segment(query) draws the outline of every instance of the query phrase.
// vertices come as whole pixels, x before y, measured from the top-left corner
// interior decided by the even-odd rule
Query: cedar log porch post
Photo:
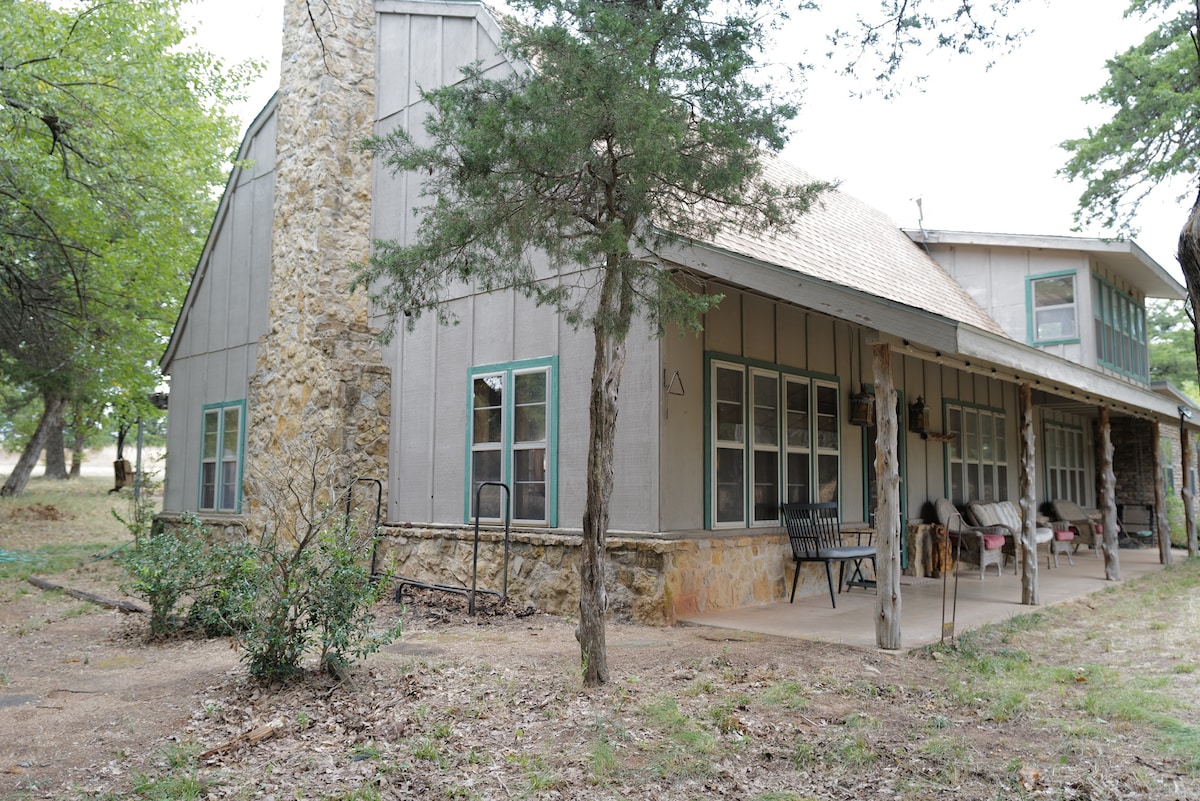
[[[1151,434],[1155,454],[1154,463],[1154,480],[1155,528],[1157,536],[1160,559],[1160,563],[1164,565],[1171,564],[1172,558],[1170,540],[1170,529],[1166,506],[1165,465],[1163,459],[1162,437],[1160,422],[1157,418],[1152,421]]]
[[[1040,597],[1038,577],[1037,547],[1035,534],[1036,522],[1036,504],[1035,489],[1036,479],[1032,389],[1028,381],[1019,385],[1019,417],[1020,421],[1019,444],[1020,465],[1019,474],[1020,507],[1022,527],[1019,533],[1020,543],[1022,604],[1040,605]]]
[[[876,624],[877,646],[887,649],[901,649],[900,534],[900,516],[898,454],[897,400],[891,369],[891,353],[889,344],[876,342],[873,346],[873,367],[876,397],[877,455],[875,465],[877,484],[876,526],[878,530]]]
[[[1112,442],[1110,412],[1108,406],[1101,406],[1099,412],[1099,425],[1101,465],[1100,506],[1102,513],[1102,551],[1104,558],[1106,580],[1115,581],[1120,579],[1118,548],[1117,517],[1115,506],[1115,477],[1113,469],[1114,448]]]
[[[1192,500],[1195,490],[1191,481],[1191,450],[1188,431],[1181,418],[1180,434],[1181,444],[1181,457],[1182,483],[1181,496],[1184,504],[1185,522],[1185,533],[1189,558],[1197,556],[1197,540],[1194,515],[1192,505]]]

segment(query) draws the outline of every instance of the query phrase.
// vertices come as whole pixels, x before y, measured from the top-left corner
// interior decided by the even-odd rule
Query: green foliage
[[[1084,99],[1101,103],[1113,110],[1111,119],[1082,138],[1069,140],[1061,145],[1072,155],[1060,172],[1070,179],[1086,181],[1076,218],[1100,223],[1106,228],[1129,232],[1134,214],[1149,192],[1163,181],[1180,175],[1193,181],[1200,172],[1200,128],[1193,124],[1200,106],[1200,71],[1197,67],[1197,53],[1191,33],[1198,19],[1195,4],[1181,0],[1132,0],[1129,13],[1157,21],[1157,26],[1138,44],[1107,61],[1108,81],[1100,90]]]
[[[81,403],[89,409],[79,417],[98,420],[105,408],[127,420],[152,414],[146,396],[160,380],[150,360],[167,339],[207,232],[227,159],[235,142],[238,123],[224,108],[241,90],[254,70],[246,65],[225,65],[209,54],[187,48],[179,14],[181,0],[137,0],[90,4],[47,3],[42,0],[9,0],[0,4],[0,160],[0,335],[0,374],[13,386]]]
[[[1165,380],[1195,399],[1200,397],[1197,385],[1197,367],[1194,336],[1195,330],[1188,316],[1183,302],[1154,299],[1148,299],[1146,305],[1149,346],[1150,374],[1151,380]]]
[[[428,145],[402,129],[366,143],[394,173],[416,171],[423,176],[422,194],[430,200],[411,243],[380,242],[358,281],[392,320],[435,310],[443,321],[450,315],[440,304],[460,281],[474,282],[483,291],[512,286],[561,312],[573,325],[592,324],[623,338],[633,312],[644,314],[659,332],[668,321],[696,329],[699,315],[720,300],[662,270],[656,252],[672,237],[710,239],[720,227],[757,231],[779,226],[807,208],[824,185],[777,185],[764,179],[763,151],[778,151],[785,142],[785,125],[797,112],[789,97],[775,101],[755,79],[771,16],[754,2],[713,5],[707,0],[676,0],[656,6],[595,3],[585,0],[523,0],[515,5],[521,22],[508,26],[503,50],[515,64],[537,64],[537,70],[518,68],[507,77],[493,78],[480,64],[465,68],[462,81],[422,93],[432,110],[425,123]],[[534,266],[537,253],[547,256],[552,273],[601,267],[609,278],[599,298]]]
[[[1166,513],[1170,540],[1173,547],[1184,549],[1188,547],[1184,504],[1181,497],[1174,493],[1167,493],[1165,499]]]
[[[180,623],[179,607],[189,596],[205,587],[210,579],[207,540],[210,531],[197,517],[185,515],[180,525],[171,527],[154,536],[141,536],[132,547],[122,553],[120,560],[129,577],[121,590],[147,601],[150,606],[150,632],[153,637],[163,637],[177,630]]]
[[[259,574],[250,626],[243,637],[244,657],[251,674],[265,681],[285,680],[301,673],[303,656],[315,649],[321,668],[337,672],[355,660],[374,652],[398,636],[400,623],[376,634],[374,617],[370,610],[387,591],[387,583],[373,581],[368,568],[373,540],[359,535],[355,526],[340,515],[328,514],[320,522],[311,536],[295,542],[267,539],[259,549]]]

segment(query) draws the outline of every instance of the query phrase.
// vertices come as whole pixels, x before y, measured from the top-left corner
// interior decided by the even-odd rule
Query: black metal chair
[[[840,592],[846,563],[853,562],[856,570],[861,571],[863,561],[869,559],[874,570],[876,563],[876,547],[857,545],[853,546],[843,545],[838,517],[838,504],[834,502],[806,504],[784,504],[782,509],[795,563],[795,571],[790,602],[794,601],[801,565],[805,562],[823,562],[825,566],[832,605],[836,609],[836,602],[831,565],[834,561],[839,563],[838,592]]]

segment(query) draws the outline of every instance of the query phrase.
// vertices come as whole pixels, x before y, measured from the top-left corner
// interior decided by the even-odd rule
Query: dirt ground
[[[349,683],[316,674],[294,685],[262,687],[247,679],[236,646],[228,639],[147,642],[144,615],[118,613],[9,579],[0,589],[0,799],[69,798],[334,798],[757,799],[763,801],[822,799],[1200,799],[1200,734],[1191,741],[1194,754],[1160,745],[1155,728],[1092,706],[1087,695],[1101,679],[1116,684],[1134,675],[1163,677],[1154,696],[1175,699],[1170,711],[1184,728],[1200,730],[1196,708],[1200,643],[1184,613],[1198,608],[1195,596],[1164,601],[1163,615],[1105,620],[1091,599],[1051,615],[1046,626],[1001,645],[997,653],[1020,649],[1033,665],[1060,664],[1064,677],[1047,692],[1013,700],[974,697],[973,679],[947,668],[950,657],[925,651],[901,654],[701,628],[609,627],[610,684],[596,691],[581,689],[573,622],[521,607],[488,608],[471,618],[458,597],[432,594],[380,606],[382,620],[404,615],[403,638],[354,668]],[[118,568],[106,558],[50,575],[54,582],[113,599],[121,598]],[[19,553],[20,522],[0,514],[0,548]]]

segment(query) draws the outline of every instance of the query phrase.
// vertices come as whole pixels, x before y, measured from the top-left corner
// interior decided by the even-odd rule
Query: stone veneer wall
[[[321,453],[335,453],[333,483],[342,488],[355,476],[387,479],[387,427],[391,400],[390,371],[383,365],[380,344],[368,324],[368,303],[363,292],[350,293],[351,263],[363,263],[370,253],[372,158],[356,149],[357,141],[373,132],[376,19],[373,0],[289,0],[285,6],[280,88],[278,93],[274,215],[268,333],[260,340],[248,400],[246,495],[251,528],[263,512],[254,492],[262,477],[280,475],[279,465]]]
[[[616,620],[666,626],[692,614],[787,600],[790,593],[793,563],[785,534],[753,534],[678,538],[609,536],[608,541],[608,592],[611,616]],[[514,601],[559,615],[578,615],[579,536],[554,532],[522,530],[511,533],[508,591]],[[387,527],[382,538],[380,566],[398,576],[436,583],[470,587],[474,533],[470,528]],[[477,589],[499,591],[502,587],[503,531],[490,528],[481,530]],[[797,594],[827,593],[826,579],[821,565],[805,564]]]
[[[1117,503],[1143,503],[1153,505],[1155,497],[1154,484],[1155,480],[1154,461],[1158,443],[1152,439],[1151,421],[1128,417],[1112,419],[1111,432],[1114,450],[1113,466],[1116,479],[1115,494]],[[1096,442],[1101,441],[1097,434]],[[1164,427],[1163,434],[1168,433]]]

